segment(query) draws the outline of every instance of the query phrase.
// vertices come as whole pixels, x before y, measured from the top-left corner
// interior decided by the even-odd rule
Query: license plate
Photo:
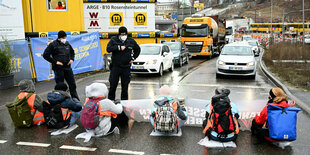
[[[229,70],[242,70],[242,67],[229,67]]]
[[[144,69],[144,66],[132,66],[132,69]]]

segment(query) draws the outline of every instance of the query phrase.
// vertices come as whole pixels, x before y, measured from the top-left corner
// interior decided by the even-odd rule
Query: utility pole
[[[256,23],[256,6],[255,9],[255,16],[254,23]]]
[[[302,0],[303,2],[302,1],[303,9],[303,40],[302,41],[304,46],[305,41],[305,37],[304,39],[305,35],[305,31],[304,18],[305,14],[304,13],[305,9],[304,11],[304,0]]]
[[[271,28],[270,33],[271,31],[270,44],[274,43],[273,42],[273,30],[272,25],[273,21],[272,18],[273,20],[272,9],[273,5],[272,0],[271,1],[271,27],[270,25]]]
[[[285,39],[285,34],[284,36],[285,31],[284,30],[286,25],[285,24],[285,12],[283,8],[282,19],[282,40],[284,43]]]

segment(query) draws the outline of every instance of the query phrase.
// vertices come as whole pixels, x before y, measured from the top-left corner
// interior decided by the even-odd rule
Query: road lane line
[[[62,149],[76,150],[81,151],[94,151],[98,148],[81,147],[77,146],[75,146],[63,145],[59,148]]]
[[[199,92],[206,92],[206,90],[192,90],[190,91]]]
[[[43,143],[39,143],[27,142],[19,142],[15,144],[19,145],[32,146],[45,147],[47,147],[51,145],[49,144]]]
[[[8,141],[6,140],[0,140],[0,144],[6,143]]]
[[[143,152],[134,151],[126,150],[112,149],[110,149],[109,152],[112,153],[128,154],[142,155],[146,154]]]

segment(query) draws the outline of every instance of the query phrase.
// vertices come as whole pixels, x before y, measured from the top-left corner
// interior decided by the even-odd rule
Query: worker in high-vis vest
[[[21,80],[18,85],[20,90],[20,94],[17,96],[20,100],[21,99],[25,97],[29,94],[33,94],[27,99],[28,105],[29,105],[31,114],[34,116],[33,119],[33,124],[36,125],[40,125],[44,123],[44,119],[43,110],[42,100],[40,96],[36,94],[35,93],[35,88],[34,83],[30,80]]]
[[[76,98],[71,98],[68,87],[65,83],[61,82],[62,83],[57,83],[53,91],[49,93],[48,94],[47,98],[47,102],[52,105],[60,104],[62,112],[63,117],[65,122],[65,126],[63,127],[70,127],[74,125],[77,119],[78,120],[81,114],[82,106],[78,99]]]
[[[105,84],[101,83],[93,83],[91,84],[92,85],[86,86],[86,96],[87,98],[82,111],[81,118],[81,122],[86,131],[86,132],[80,134],[75,137],[77,138],[81,138],[85,139],[84,143],[89,141],[91,137],[98,137],[108,135],[114,133],[118,134],[119,132],[118,124],[118,120],[117,116],[122,113],[123,109],[122,105],[113,103],[111,100],[107,99],[108,94],[108,90]],[[92,111],[87,109],[90,107],[91,108],[96,108],[95,112],[96,112],[97,117],[99,117],[99,122],[93,121],[91,117],[88,116],[90,116]],[[90,125],[89,122],[94,123],[96,123],[96,125]]]

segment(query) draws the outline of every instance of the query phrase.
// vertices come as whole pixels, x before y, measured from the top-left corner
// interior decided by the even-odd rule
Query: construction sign
[[[134,15],[134,25],[137,26],[147,26],[147,13],[145,12],[135,12]]]
[[[123,26],[123,12],[110,12],[110,26]]]

